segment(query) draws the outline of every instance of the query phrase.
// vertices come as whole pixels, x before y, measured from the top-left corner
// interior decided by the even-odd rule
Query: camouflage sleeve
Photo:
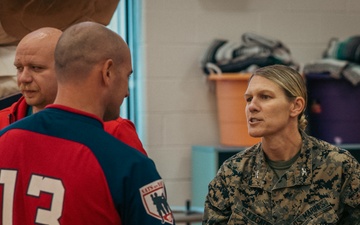
[[[348,225],[360,224],[360,165],[355,158],[351,157],[351,161],[345,162],[344,173],[348,175],[348,179],[345,182],[343,187],[344,189],[342,199],[342,201],[345,205],[343,213],[342,222],[341,224]],[[358,221],[355,223],[353,222]]]
[[[224,177],[224,170],[222,166],[218,172],[216,176],[210,183],[208,187],[208,193],[206,197],[205,203],[205,207],[203,219],[203,225],[226,225],[228,221],[231,214],[231,209],[229,201],[229,192],[226,185]]]

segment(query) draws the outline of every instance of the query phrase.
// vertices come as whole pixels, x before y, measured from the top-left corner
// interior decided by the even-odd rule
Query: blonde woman
[[[246,103],[246,113],[249,134],[254,137],[261,137],[261,142],[237,154],[224,162],[215,178],[210,182],[208,194],[206,198],[203,224],[213,225],[232,224],[279,224],[283,225],[292,224],[360,224],[360,165],[348,151],[307,135],[304,131],[307,123],[304,113],[307,101],[307,90],[302,76],[296,71],[288,67],[280,65],[273,65],[258,69],[251,77],[245,95]]]

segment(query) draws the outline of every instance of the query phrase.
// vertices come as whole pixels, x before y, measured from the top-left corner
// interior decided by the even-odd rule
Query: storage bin
[[[352,85],[350,82],[345,79],[335,79],[326,74],[307,74],[305,75],[308,91],[308,105],[307,110],[309,125],[308,130],[310,135],[334,144],[360,143],[360,87]]]
[[[251,74],[245,73],[228,73],[224,74],[210,74],[208,79],[216,82],[216,92],[218,116],[218,119],[220,131],[220,144],[227,146],[250,146],[259,142],[261,138],[253,138],[248,133],[247,123],[245,113],[246,102],[244,98],[244,94],[247,88],[248,81]]]

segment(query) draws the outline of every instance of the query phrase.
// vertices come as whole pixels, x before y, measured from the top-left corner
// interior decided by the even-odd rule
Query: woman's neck
[[[286,135],[273,137],[263,137],[262,140],[262,147],[264,152],[269,159],[273,161],[285,161],[289,160],[295,156],[299,151],[300,150],[302,145],[302,141],[301,134],[297,132],[290,135]]]

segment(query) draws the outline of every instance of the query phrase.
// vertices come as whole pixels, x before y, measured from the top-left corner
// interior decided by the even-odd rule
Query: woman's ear
[[[300,97],[296,97],[295,100],[293,100],[290,110],[290,115],[294,117],[296,117],[304,111],[305,106],[305,102],[304,98]]]

